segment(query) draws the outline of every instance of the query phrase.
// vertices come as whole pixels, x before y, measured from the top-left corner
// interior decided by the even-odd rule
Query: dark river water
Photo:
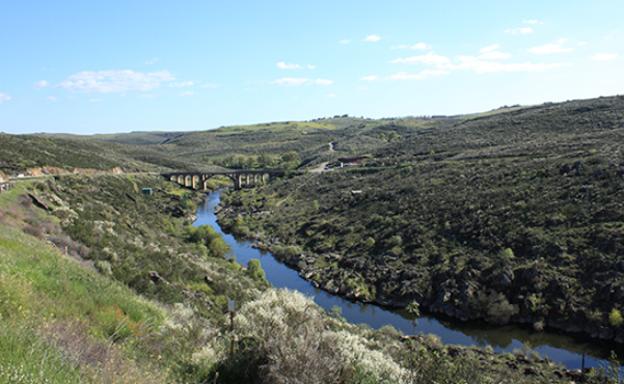
[[[425,315],[416,319],[410,318],[407,314],[373,305],[353,302],[314,287],[311,283],[300,277],[297,272],[274,258],[272,254],[255,249],[249,241],[238,240],[230,234],[224,232],[216,220],[215,209],[220,201],[220,191],[209,193],[197,212],[197,218],[193,225],[210,225],[221,235],[230,247],[233,255],[239,263],[246,266],[250,259],[259,259],[269,282],[275,287],[296,290],[314,299],[317,304],[327,310],[337,307],[341,309],[342,316],[349,322],[367,324],[375,329],[390,324],[406,334],[433,334],[440,338],[443,343],[470,346],[491,346],[496,352],[511,352],[518,349],[529,348],[550,359],[572,369],[581,367],[582,357],[585,353],[585,367],[605,366],[611,350],[616,347],[600,341],[586,341],[568,336],[547,332],[534,332],[528,329],[516,326],[496,327],[481,323],[466,323]],[[621,356],[624,351],[620,348],[618,355]]]

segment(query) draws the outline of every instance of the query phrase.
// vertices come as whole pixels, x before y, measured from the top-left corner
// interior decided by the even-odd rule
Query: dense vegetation
[[[159,383],[163,382],[278,383],[427,383],[434,381],[441,383],[537,383],[565,382],[581,376],[526,353],[499,355],[483,349],[442,346],[431,337],[404,337],[390,327],[377,331],[351,325],[324,312],[307,298],[293,292],[268,289],[260,266],[251,263],[247,271],[223,257],[227,249],[213,231],[206,227],[188,228],[188,214],[193,212],[196,195],[151,176],[68,176],[29,183],[21,182],[11,191],[0,195],[0,375],[0,382],[23,383]],[[227,297],[236,298],[239,309],[234,319],[234,333],[225,312]],[[604,382],[603,374],[595,371],[587,377],[588,382]],[[142,194],[144,186],[154,187],[154,195]]]
[[[265,187],[224,194],[221,221],[238,233],[253,238],[326,289],[361,300],[445,314],[462,319],[484,319],[493,323],[524,322],[539,330],[546,326],[624,342],[624,261],[624,191],[624,97],[615,97],[531,107],[513,107],[470,116],[370,120],[346,117],[223,128],[208,132],[140,133],[87,137],[60,135],[0,135],[0,170],[10,175],[45,166],[54,172],[120,169],[138,174],[55,177],[19,183],[0,199],[0,382],[266,383],[439,383],[608,382],[598,371],[581,376],[526,353],[499,355],[483,349],[444,346],[431,337],[404,337],[390,327],[377,331],[349,325],[296,293],[270,289],[258,262],[244,268],[227,258],[228,247],[212,229],[188,225],[201,196],[145,172],[204,169],[208,167],[310,169],[329,164],[334,170],[317,173],[293,172]],[[235,298],[238,308],[232,333],[226,311],[228,298]],[[349,165],[348,156],[359,160]]]
[[[624,138],[624,98],[616,97],[515,109],[488,115],[440,120],[439,126],[417,130],[394,122],[403,139],[375,150],[363,166],[319,174],[307,174],[286,179],[261,189],[232,193],[223,201],[233,209],[223,211],[222,222],[244,235],[261,239],[270,249],[328,290],[362,300],[403,307],[415,302],[423,309],[463,319],[482,319],[499,324],[516,322],[532,324],[535,329],[550,327],[624,342],[621,314],[624,301],[624,247],[624,155],[621,149]]]

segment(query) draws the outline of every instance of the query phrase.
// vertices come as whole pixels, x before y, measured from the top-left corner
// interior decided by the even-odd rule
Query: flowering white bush
[[[361,336],[342,330],[337,332],[331,331],[325,332],[324,337],[338,347],[342,361],[349,366],[359,367],[372,376],[378,383],[402,383],[407,374],[406,370],[404,369],[391,358],[379,350],[375,350],[370,348],[366,339]]]
[[[192,321],[194,317],[194,313],[192,309],[188,307],[181,303],[173,304],[165,321],[163,325],[166,328],[173,330],[179,330],[188,327]]]
[[[236,316],[236,332],[239,337],[253,338],[257,341],[268,362],[263,368],[265,381],[273,383],[318,383],[343,382],[357,370],[365,372],[367,376],[384,383],[401,383],[405,371],[391,358],[381,351],[372,349],[364,338],[344,330],[336,331],[330,330],[328,318],[322,310],[310,299],[300,293],[287,290],[268,290],[259,299],[245,304]]]
[[[211,365],[217,362],[219,358],[219,354],[211,345],[207,345],[193,353],[191,358],[192,362],[196,364],[207,365]]]

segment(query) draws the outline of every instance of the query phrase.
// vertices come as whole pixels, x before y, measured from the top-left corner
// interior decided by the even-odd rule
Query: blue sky
[[[0,131],[13,133],[46,132],[96,133],[142,130],[198,130],[227,125],[286,120],[301,120],[337,114],[372,117],[465,113],[486,110],[508,104],[528,104],[624,93],[624,4],[621,0],[477,1],[264,1],[23,1],[0,2]]]

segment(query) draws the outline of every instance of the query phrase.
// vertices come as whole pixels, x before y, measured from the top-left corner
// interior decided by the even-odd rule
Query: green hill
[[[310,174],[293,177],[254,191],[232,192],[226,202],[232,209],[223,212],[223,220],[240,233],[262,239],[283,258],[330,291],[356,298],[401,307],[417,301],[424,309],[462,319],[483,319],[495,323],[528,323],[539,329],[546,327],[624,342],[624,329],[616,318],[624,309],[623,261],[624,215],[624,97],[614,97],[504,110],[493,114],[437,119],[427,128],[414,128],[399,120],[389,123],[400,138],[373,150],[364,164],[315,175]]]

